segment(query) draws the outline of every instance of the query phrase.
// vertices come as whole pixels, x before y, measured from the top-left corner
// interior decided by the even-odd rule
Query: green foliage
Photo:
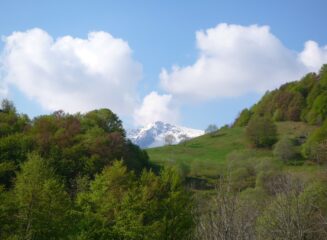
[[[279,159],[287,163],[292,160],[297,156],[297,151],[294,145],[294,143],[291,139],[284,137],[278,141],[274,147],[274,149],[273,154]]]
[[[150,168],[147,153],[126,139],[121,120],[108,109],[95,110],[85,114],[70,115],[58,110],[50,115],[39,116],[30,121],[26,115],[18,114],[12,102],[5,100],[0,111],[0,239],[96,239],[100,236],[104,239],[117,239],[116,236],[122,236],[126,239],[142,239],[136,230],[137,236],[122,232],[127,232],[139,223],[145,237],[150,234],[143,229],[143,218],[139,219],[139,202],[141,198],[139,184],[139,178],[143,170]],[[105,234],[105,230],[96,225],[93,235],[91,224],[105,223],[98,216],[108,217],[106,211],[118,212],[109,221],[116,220],[117,224],[109,223],[110,236]],[[95,215],[87,207],[92,206],[84,203],[75,204],[75,198],[82,199],[83,194],[93,198],[89,200],[98,209]],[[120,165],[114,164],[115,159],[121,159]],[[120,182],[124,177],[129,178],[128,182]],[[110,189],[102,188],[101,184],[105,186],[109,184]],[[107,170],[109,165],[113,165],[111,171]],[[147,209],[145,201],[141,207]],[[90,181],[98,176],[91,185]],[[154,226],[150,232],[155,232]]]
[[[326,119],[327,113],[327,89],[326,87],[326,91],[323,92],[316,97],[309,112],[308,111],[307,118],[308,122],[314,124],[320,124]]]
[[[123,151],[123,155],[122,159],[124,160],[124,164],[126,165],[129,170],[133,170],[136,174],[140,174],[144,168],[149,169],[152,167],[149,161],[149,157],[147,151],[143,150],[136,145],[135,145],[129,140],[127,140],[126,144]]]
[[[0,137],[2,137],[19,132],[23,132],[28,126],[30,122],[29,118],[25,115],[21,115],[16,113],[16,110],[12,103],[7,100],[3,100],[2,104],[3,109],[0,113]]]
[[[238,127],[242,127],[247,126],[248,123],[252,115],[251,111],[246,108],[243,110],[242,111],[238,117],[235,121],[233,125],[233,126]]]
[[[299,81],[284,84],[280,88],[270,92],[267,92],[258,103],[251,107],[250,110],[245,109],[235,121],[234,126],[246,126],[249,119],[258,115],[271,118],[275,121],[304,121],[311,124],[320,124],[327,118],[327,80],[326,65],[323,65],[318,75],[314,73],[310,73],[305,76]]]
[[[15,234],[18,238],[31,239],[68,239],[69,231],[69,218],[70,200],[67,193],[64,190],[63,184],[59,181],[52,171],[47,165],[42,158],[34,154],[29,156],[29,160],[25,163],[22,166],[21,172],[18,174],[14,189],[15,195],[15,202],[17,205],[17,227]]]
[[[115,162],[113,166],[105,168],[101,174],[97,175],[95,179],[91,184],[90,191],[79,194],[78,198],[78,202],[83,214],[81,225],[81,231],[84,238],[89,239],[178,239],[185,239],[191,233],[193,225],[191,210],[192,202],[189,194],[184,191],[180,179],[176,171],[168,169],[162,171],[159,177],[150,172],[144,170],[138,182],[133,172],[128,172],[126,167],[120,162]]]
[[[319,163],[327,162],[327,120],[325,120],[324,124],[313,132],[310,136],[307,141],[303,146],[302,148],[302,152],[305,157],[318,162]]]
[[[94,110],[85,114],[79,114],[73,115],[67,114],[62,111],[57,111],[50,115],[46,115],[37,117],[31,121],[25,116],[17,113],[14,106],[11,102],[4,100],[3,104],[3,109],[0,113],[0,163],[5,162],[13,162],[17,169],[21,163],[25,161],[29,152],[35,152],[39,153],[54,171],[63,178],[65,185],[69,187],[72,195],[74,193],[75,184],[77,176],[86,176],[92,178],[103,169],[106,165],[110,164],[116,159],[122,159],[130,170],[134,170],[139,174],[144,167],[149,168],[148,157],[146,153],[126,139],[121,120],[113,113],[107,109]],[[9,186],[15,174],[12,170],[4,182],[1,178],[0,182]]]
[[[327,190],[326,186],[319,184],[310,185],[306,189],[302,190],[302,186],[292,183],[284,183],[286,188],[276,196],[270,204],[264,211],[257,221],[257,228],[259,239],[295,239],[293,240],[302,239],[325,239],[326,235],[323,218],[325,214],[322,207],[326,202]],[[318,217],[319,214],[322,218]]]
[[[251,144],[252,144],[256,147],[271,147],[277,140],[277,129],[275,124],[269,118],[256,116],[258,117],[251,118],[251,119],[246,129],[246,134]]]
[[[10,187],[12,183],[12,179],[14,178],[16,169],[17,167],[13,162],[5,161],[4,162],[0,162],[0,186],[3,185],[6,187]]]
[[[118,132],[124,136],[125,136],[125,132],[122,126],[122,122],[118,117],[118,116],[108,109],[101,109],[99,110],[94,110],[90,112],[87,113],[83,119],[82,117],[82,126],[88,128],[96,127],[96,126],[102,129],[106,132],[108,133],[113,132]]]
[[[17,208],[14,203],[15,198],[14,198],[12,193],[5,191],[5,189],[0,184],[0,239],[9,239],[16,230],[16,226],[15,215],[17,212]]]
[[[273,116],[273,120],[276,121],[282,121],[283,119],[283,114],[281,110],[280,109],[276,109],[274,112]]]
[[[3,101],[2,99],[1,106],[1,110],[6,113],[11,113],[9,112],[16,113],[16,109],[12,101],[8,100],[9,99],[4,99]]]

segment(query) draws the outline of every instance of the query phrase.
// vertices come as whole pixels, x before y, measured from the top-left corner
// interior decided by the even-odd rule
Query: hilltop
[[[261,172],[250,173],[243,169],[250,162],[251,167],[256,168],[262,164],[268,163],[277,167],[279,171],[302,172],[309,176],[312,171],[322,169],[319,164],[326,158],[327,154],[325,141],[327,137],[326,131],[327,103],[327,65],[324,65],[318,74],[310,73],[304,76],[301,80],[285,84],[273,91],[266,93],[259,102],[255,104],[249,109],[243,109],[231,127],[224,127],[215,132],[201,136],[177,145],[147,149],[151,161],[160,165],[178,165],[186,177],[211,180],[217,179],[227,171],[231,171],[244,176],[251,174],[254,182]],[[249,123],[255,124],[260,119],[265,119],[275,124],[277,131],[275,144],[267,147],[255,147],[249,140],[246,133]],[[294,153],[292,160],[283,161],[274,153],[277,143],[288,141]],[[241,183],[244,179],[240,178]]]

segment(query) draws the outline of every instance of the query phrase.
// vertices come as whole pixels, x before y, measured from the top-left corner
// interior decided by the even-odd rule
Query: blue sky
[[[324,55],[324,47],[327,43],[327,35],[325,30],[327,2],[323,0],[299,1],[208,1],[108,1],[19,1],[12,0],[1,2],[0,15],[0,36],[9,36],[16,31],[24,32],[30,29],[37,28],[41,29],[54,39],[68,35],[74,38],[86,39],[89,32],[102,31],[109,33],[115,38],[123,39],[129,46],[132,51],[132,59],[142,66],[142,75],[135,85],[139,104],[150,92],[155,91],[160,95],[168,95],[173,99],[171,103],[173,108],[178,108],[178,117],[174,118],[177,123],[190,127],[203,129],[210,123],[221,125],[232,122],[240,110],[253,104],[262,96],[263,91],[242,91],[230,96],[223,96],[219,93],[198,100],[190,99],[191,92],[181,92],[172,86],[174,81],[178,81],[182,84],[186,82],[182,77],[173,77],[172,65],[177,65],[182,68],[193,65],[201,55],[201,51],[197,48],[196,31],[214,28],[219,24],[225,23],[240,26],[246,28],[253,24],[270,27],[269,33],[278,39],[285,48],[298,54],[304,51],[304,44],[309,40],[315,41]],[[22,85],[13,84],[13,79],[8,86],[8,97],[14,101],[19,111],[33,116],[51,112],[51,108],[47,108],[45,104],[41,105],[42,97],[27,96],[26,92],[22,92]],[[133,112],[119,114],[129,128],[134,124]],[[168,85],[164,88],[159,75],[165,68],[168,73]],[[6,68],[0,76],[0,81],[4,81],[5,75],[10,71]],[[297,76],[303,73],[294,71],[289,76]],[[0,46],[2,50],[5,46],[7,41],[1,41]],[[167,120],[169,114],[173,114],[166,109],[167,113],[163,120]],[[267,84],[268,89],[276,85]],[[201,76],[193,81],[201,81]],[[107,106],[102,106],[111,108],[109,101]],[[284,81],[290,80],[286,76]],[[139,122],[144,118],[139,117]],[[152,108],[144,108],[145,111]]]

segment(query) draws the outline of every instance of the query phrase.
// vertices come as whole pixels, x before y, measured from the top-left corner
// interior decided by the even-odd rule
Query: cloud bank
[[[173,101],[171,95],[160,95],[156,92],[152,92],[144,97],[143,101],[141,106],[136,109],[134,113],[134,120],[135,124],[139,126],[143,126],[160,120],[161,121],[169,123],[174,123],[178,122],[179,116],[178,109],[176,105]]]
[[[196,41],[199,52],[199,56],[193,65],[181,67],[174,65],[170,71],[163,69],[159,76],[161,85],[166,91],[174,96],[190,100],[207,100],[225,97],[231,97],[240,96],[251,92],[262,93],[269,89],[273,89],[286,82],[297,80],[302,76],[309,71],[317,71],[321,66],[321,64],[327,62],[327,47],[319,47],[317,43],[309,41],[305,44],[305,48],[302,53],[297,53],[285,47],[278,38],[271,33],[268,26],[256,26],[258,25],[247,26],[220,24],[213,28],[196,32]]]
[[[89,32],[87,39],[75,38],[66,36],[54,39],[46,32],[37,28],[22,32],[15,32],[9,36],[4,38],[5,46],[2,58],[3,69],[2,85],[15,86],[28,97],[35,100],[47,110],[56,110],[60,109],[71,112],[86,111],[97,108],[107,107],[119,114],[131,114],[136,106],[137,100],[136,86],[142,75],[142,66],[132,58],[132,51],[126,41],[116,38],[105,32]]]
[[[196,32],[196,43],[199,54],[194,64],[187,66],[173,66],[171,70],[163,69],[159,76],[161,86],[168,93],[161,95],[156,92],[149,93],[140,104],[137,91],[138,82],[142,77],[142,65],[133,59],[132,51],[127,42],[104,32],[92,32],[84,39],[66,36],[55,39],[42,29],[35,28],[24,32],[15,32],[4,38],[5,47],[0,60],[0,97],[6,96],[11,85],[17,88],[30,99],[35,100],[47,110],[56,110],[60,109],[70,112],[86,111],[98,108],[106,107],[121,115],[132,116],[136,125],[144,125],[158,120],[172,123],[176,123],[179,119],[179,105],[175,102],[206,101],[227,97],[235,97],[250,93],[262,93],[269,89],[275,88],[286,82],[297,80],[306,73],[312,71],[318,71],[322,64],[327,63],[327,46],[319,46],[315,41],[307,41],[302,52],[296,52],[284,46],[280,40],[270,32],[269,27],[256,25],[248,26],[222,24],[209,29]]]

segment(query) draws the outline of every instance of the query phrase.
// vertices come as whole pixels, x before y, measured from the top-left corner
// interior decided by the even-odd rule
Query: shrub
[[[212,133],[218,130],[218,128],[215,124],[211,124],[205,129],[205,133]]]
[[[302,149],[302,153],[304,157],[309,158],[314,161],[318,163],[326,162],[327,160],[327,120],[325,120],[324,124],[319,128],[314,131],[310,136],[306,143],[303,145]]]
[[[274,148],[273,154],[282,161],[287,162],[290,160],[294,159],[297,153],[294,145],[292,140],[288,138],[283,138],[277,142]]]
[[[255,117],[254,117],[250,120],[246,130],[246,135],[250,142],[252,144],[256,147],[271,147],[277,140],[277,131],[276,126],[271,119],[259,116]]]

